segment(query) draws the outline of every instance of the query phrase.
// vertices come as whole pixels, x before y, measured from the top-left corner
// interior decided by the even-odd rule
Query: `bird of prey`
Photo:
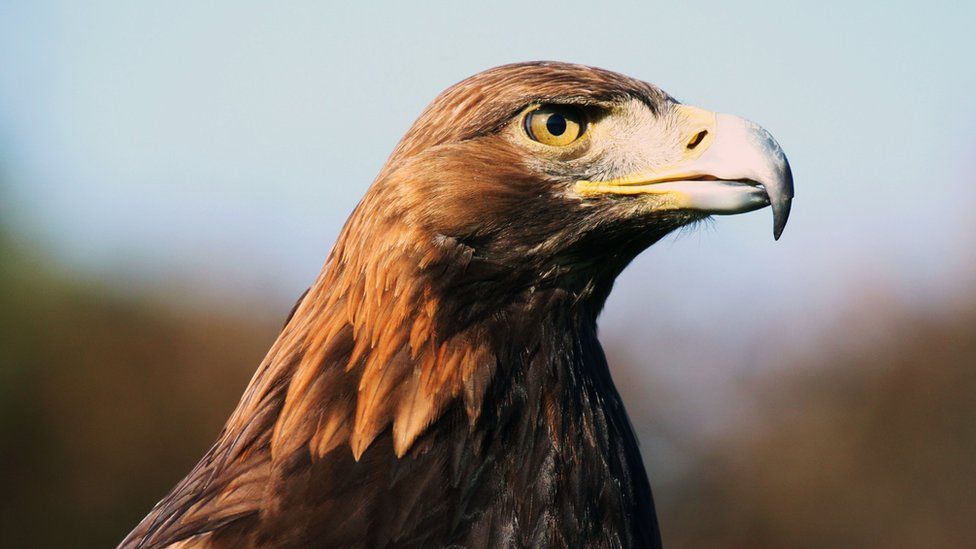
[[[674,230],[714,214],[738,214],[771,205],[776,239],[786,224],[793,195],[792,175],[784,153],[767,131],[746,120],[681,104],[655,85],[598,68],[555,62],[532,62],[497,67],[468,78],[439,94],[409,129],[345,225],[319,276],[298,303],[212,448],[128,536],[120,547],[660,547],[661,541],[651,491],[635,437],[597,338],[597,319],[616,277],[638,253]]]

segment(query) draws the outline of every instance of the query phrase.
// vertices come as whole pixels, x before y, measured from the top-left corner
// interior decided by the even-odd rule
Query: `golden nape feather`
[[[502,66],[476,75],[446,90],[419,116],[349,219],[317,279],[297,305],[211,450],[122,543],[123,547],[201,546],[268,547],[474,547],[521,546],[653,547],[661,544],[650,488],[634,436],[596,336],[596,320],[616,276],[641,251],[675,229],[714,214],[734,214],[772,205],[777,238],[789,213],[793,184],[785,156],[766,131],[742,119],[684,106],[653,85],[602,69],[562,63],[541,62]]]

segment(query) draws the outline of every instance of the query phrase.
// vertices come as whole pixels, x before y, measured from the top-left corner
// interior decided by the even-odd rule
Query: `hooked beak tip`
[[[785,228],[790,214],[792,201],[794,196],[792,172],[789,164],[784,155],[783,160],[783,167],[780,179],[781,182],[773,192],[769,194],[770,203],[773,213],[773,232],[774,240],[779,240]]]

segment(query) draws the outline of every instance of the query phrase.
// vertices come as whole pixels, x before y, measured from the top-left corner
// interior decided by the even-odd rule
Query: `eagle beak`
[[[573,188],[582,196],[611,194],[624,195],[655,194],[663,198],[663,210],[693,210],[711,214],[726,215],[748,212],[771,205],[773,213],[773,237],[778,240],[787,222],[794,194],[791,169],[782,149],[769,132],[752,122],[735,116],[707,111],[679,104],[676,115],[685,119],[679,126],[683,128],[681,159],[674,163],[608,181],[578,181]]]

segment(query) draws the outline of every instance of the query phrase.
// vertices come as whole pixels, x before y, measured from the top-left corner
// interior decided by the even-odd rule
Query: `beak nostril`
[[[687,149],[692,150],[696,148],[705,138],[709,132],[706,130],[702,130],[696,134],[687,145]]]

